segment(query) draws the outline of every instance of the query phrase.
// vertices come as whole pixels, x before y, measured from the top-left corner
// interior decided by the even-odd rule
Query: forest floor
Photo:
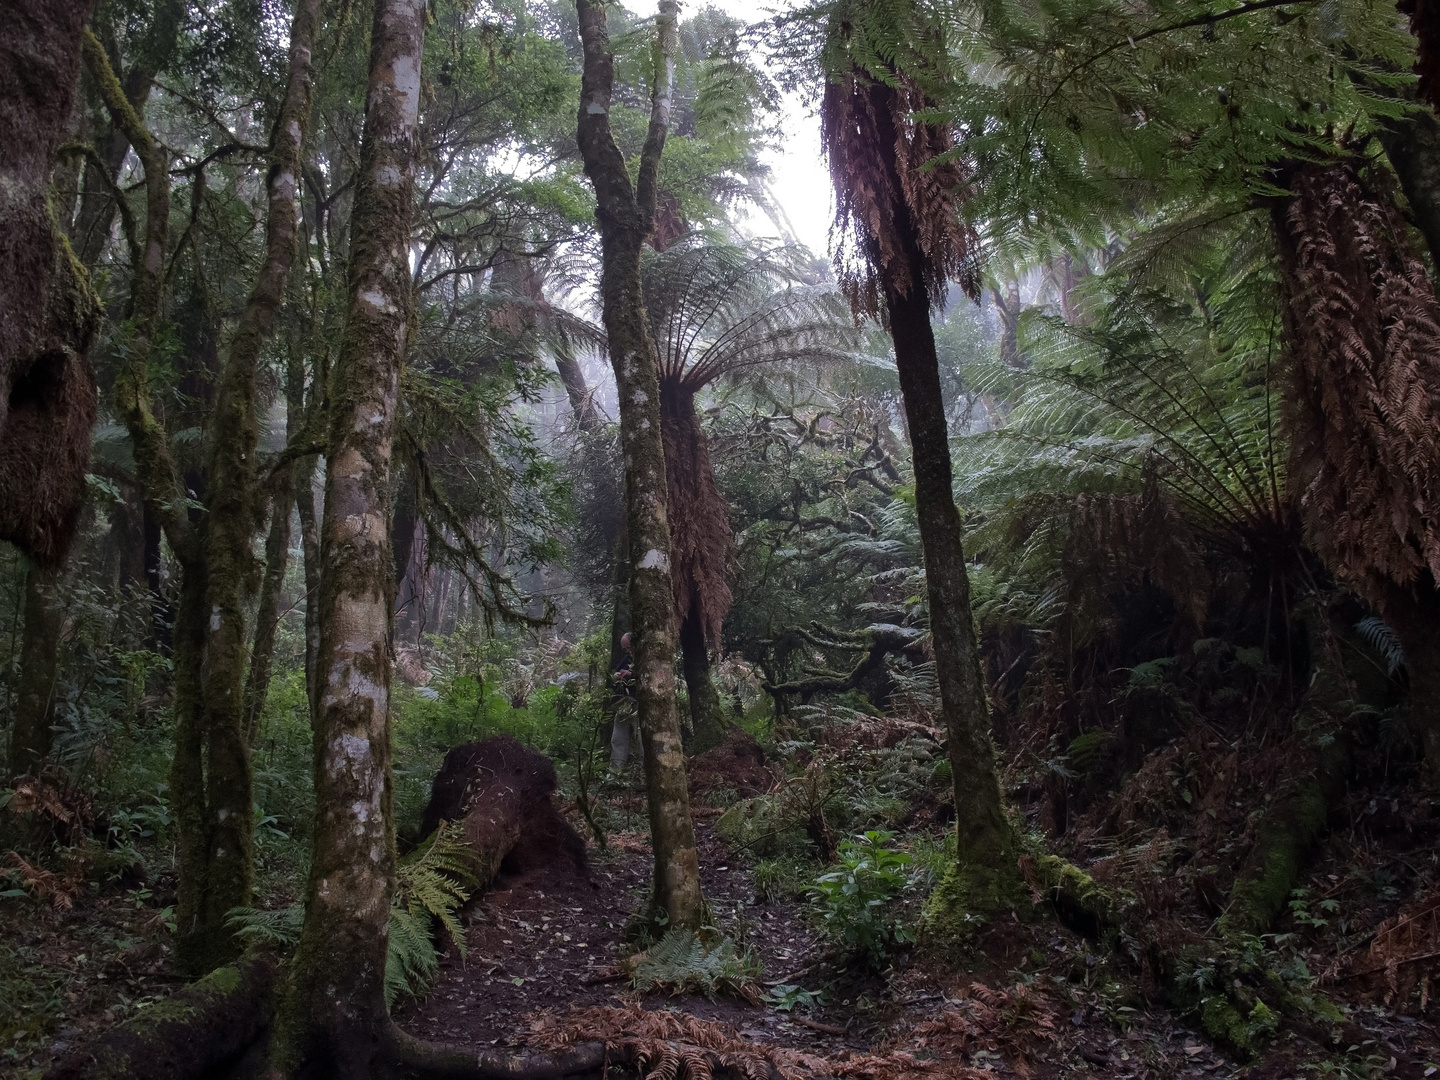
[[[696,819],[704,890],[718,927],[760,966],[747,995],[641,994],[622,962],[634,951],[622,939],[625,923],[646,901],[653,867],[642,799],[635,782],[606,791],[607,846],[588,845],[589,869],[579,873],[563,860],[499,880],[466,909],[466,954],[450,948],[431,993],[396,1010],[401,1026],[423,1038],[494,1049],[541,1044],[558,1031],[628,1030],[646,1015],[698,1026],[724,1044],[748,1047],[772,1060],[858,1080],[1099,1077],[1220,1077],[1241,1080],[1422,1080],[1440,1075],[1440,1033],[1423,976],[1387,995],[1388,972],[1356,979],[1374,965],[1365,952],[1377,928],[1412,919],[1414,964],[1398,974],[1432,969],[1440,925],[1440,871],[1440,803],[1407,784],[1355,784],[1273,933],[1265,936],[1263,965],[1306,965],[1302,980],[1338,1007],[1337,1022],[1308,1024],[1287,1017],[1276,1038],[1250,1058],[1205,1036],[1197,1015],[1170,1010],[1148,986],[1145,973],[1121,954],[1063,927],[1042,903],[997,915],[962,959],[905,947],[892,951],[887,971],[863,975],[824,940],[803,886],[824,868],[813,860],[788,890],[757,886],[757,856],[716,827],[722,808],[780,776],[756,767],[754,776],[721,778],[733,791],[696,779]],[[184,984],[169,968],[174,881],[159,850],[149,872],[97,872],[94,864],[53,880],[65,902],[33,886],[0,891],[0,1076],[38,1076],[56,1057]],[[1190,864],[1167,863],[1151,876],[1168,888],[1153,917],[1207,930],[1203,874],[1189,882]],[[932,787],[892,810],[898,845],[935,851],[946,831],[944,802]],[[905,760],[897,748],[857,748],[853,731],[834,771],[869,791],[881,783],[859,764]],[[297,873],[278,856],[267,860],[265,907],[292,902]],[[1098,868],[1108,848],[1073,825],[1057,848],[1083,866]],[[902,901],[912,925],[925,891],[919,886]],[[1201,800],[1192,816],[1214,825]]]
[[[834,961],[814,934],[802,901],[757,901],[751,871],[713,830],[714,811],[698,807],[697,822],[704,890],[721,927],[763,964],[761,985],[798,984],[820,995],[816,1008],[783,1010],[741,998],[633,992],[618,965],[629,950],[620,938],[628,914],[642,907],[650,884],[651,857],[645,832],[616,832],[603,852],[592,848],[589,879],[557,867],[498,883],[470,911],[466,955],[450,950],[431,995],[399,1013],[401,1026],[424,1039],[496,1048],[523,1047],[537,1024],[573,1016],[583,1025],[593,1008],[668,1010],[725,1026],[743,1042],[823,1059],[837,1075],[882,1078],[917,1075],[968,1080],[983,1075],[1041,1078],[1071,1076],[1241,1078],[1245,1080],[1386,1075],[1418,1078],[1435,1076],[1440,1034],[1432,1024],[1376,1008],[1358,1014],[1348,1032],[1363,1045],[1327,1048],[1292,1033],[1282,1035],[1260,1061],[1240,1061],[1165,1010],[1115,992],[1114,984],[1075,973],[1102,969],[1094,945],[1051,920],[1003,918],[971,970],[902,957],[886,976],[861,977]],[[1330,1061],[1330,1051],[1347,1051],[1357,1065]]]

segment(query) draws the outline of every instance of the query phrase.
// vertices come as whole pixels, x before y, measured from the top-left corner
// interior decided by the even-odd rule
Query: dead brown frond
[[[1432,982],[1440,978],[1440,890],[1434,890],[1378,928],[1366,953],[1347,964],[1352,970],[1341,978],[1359,980],[1363,991],[1383,998],[1386,1004],[1402,1010],[1416,1007],[1423,1012],[1428,1004]]]
[[[969,190],[969,178],[962,162],[953,157],[939,161],[956,148],[954,135],[947,126],[919,121],[914,116],[934,106],[914,79],[892,71],[869,73],[855,65],[847,72],[836,74],[827,82],[821,107],[822,137],[836,192],[836,268],[842,291],[856,313],[881,318],[885,312],[884,294],[909,296],[913,288],[923,289],[934,307],[943,304],[949,281],[957,281],[972,298],[979,299],[978,237],[958,212]]]
[[[95,819],[93,801],[80,790],[51,775],[39,777],[26,775],[16,779],[12,795],[5,808],[11,813],[21,815],[38,815],[49,823],[60,840],[68,844],[75,844],[88,832]]]
[[[60,875],[31,863],[14,851],[9,851],[7,860],[18,872],[21,884],[39,900],[50,900],[54,908],[61,910],[70,910],[73,906],[73,901],[83,882],[82,874],[73,870],[65,875]]]
[[[827,1060],[797,1051],[764,1045],[742,1037],[732,1026],[666,1010],[647,1010],[634,1000],[620,1007],[595,1007],[574,1010],[562,1017],[548,1011],[537,1014],[532,1023],[528,1044],[542,1050],[559,1051],[580,1042],[601,1041],[609,1053],[638,1065],[644,1077],[665,1080],[707,1080],[722,1069],[739,1074],[750,1080],[804,1080],[811,1076],[832,1074]]]
[[[682,624],[694,609],[707,639],[718,648],[722,622],[731,605],[732,595],[728,582],[735,547],[729,520],[729,507],[717,489],[708,443],[695,409],[694,391],[673,379],[661,383],[662,434],[668,489],[668,516],[671,532],[671,571],[677,618]]]
[[[1423,263],[1409,245],[1406,223],[1391,197],[1366,187],[1351,164],[1299,165],[1290,181],[1291,196],[1277,205],[1274,218],[1285,292],[1285,328],[1293,390],[1288,418],[1292,433],[1290,475],[1301,494],[1302,511],[1317,551],[1330,567],[1382,605],[1387,585],[1412,585],[1426,570],[1440,582],[1440,307]]]

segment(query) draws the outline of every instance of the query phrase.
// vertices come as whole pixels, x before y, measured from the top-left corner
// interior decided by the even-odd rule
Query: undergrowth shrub
[[[915,940],[913,930],[901,920],[896,902],[910,883],[911,856],[887,847],[894,835],[885,831],[872,830],[839,844],[839,863],[820,876],[808,890],[824,936],[851,955],[856,962],[874,971],[883,969],[893,946]]]
[[[457,826],[444,822],[435,834],[397,864],[397,882],[389,922],[389,940],[384,984],[387,1006],[392,1007],[401,996],[420,998],[429,990],[438,974],[440,951],[435,942],[437,926],[464,957],[466,939],[457,914],[478,886],[474,852],[458,837]],[[301,903],[274,910],[235,908],[228,913],[226,923],[247,947],[266,945],[289,951],[298,943],[305,918]]]

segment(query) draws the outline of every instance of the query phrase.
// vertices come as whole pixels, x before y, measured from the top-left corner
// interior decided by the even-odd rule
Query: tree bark
[[[602,249],[602,308],[620,405],[622,450],[626,464],[626,506],[629,539],[632,646],[655,864],[652,914],[665,913],[670,929],[697,929],[706,919],[676,705],[674,678],[675,633],[670,568],[670,536],[666,513],[667,485],[662,441],[657,354],[644,308],[640,268],[641,249],[654,224],[658,167],[669,126],[678,12],[677,0],[660,0],[650,121],[634,184],[609,124],[614,72],[604,6],[589,0],[576,0],[584,58],[577,136],[587,174],[595,188]]]
[[[0,539],[13,542],[30,557],[54,568],[62,564],[79,520],[97,398],[87,353],[99,319],[99,305],[84,267],[75,257],[51,205],[55,154],[71,120],[73,94],[80,65],[83,29],[94,0],[59,4],[42,0],[0,0],[0,146],[5,147],[0,162],[0,275],[0,506]]]
[[[963,551],[963,530],[953,495],[953,478],[937,354],[925,287],[925,262],[910,207],[898,194],[891,210],[904,273],[882,273],[885,305],[894,348],[914,466],[916,510],[926,572],[929,614],[939,688],[947,732],[957,826],[957,854],[960,867],[1006,876],[1015,874],[1015,838],[1004,810],[990,734],[989,709],[972,614]],[[875,107],[876,147],[893,177],[891,191],[904,192],[895,149],[898,137],[888,103]],[[895,90],[878,83],[870,92],[891,95]],[[894,282],[909,282],[904,292]]]
[[[331,389],[324,515],[321,530],[319,698],[315,724],[315,825],[304,928],[290,972],[270,1061],[273,1074],[292,1075],[304,1062],[321,1062],[336,1075],[357,1078],[372,1076],[389,1028],[383,989],[395,861],[391,784],[390,688],[393,666],[393,571],[389,529],[391,461],[401,373],[414,302],[408,261],[426,8],[425,0],[378,0],[374,12],[361,160],[351,220],[347,321]]]
[[[301,545],[306,601],[304,617],[306,690],[311,720],[318,715],[318,691],[319,681],[316,668],[318,661],[320,637],[319,630],[320,560],[318,524],[313,485],[315,461],[307,458],[295,463],[295,499],[297,516],[301,529]]]
[[[276,634],[281,616],[280,603],[288,561],[290,541],[290,520],[294,505],[292,475],[289,471],[279,482],[273,500],[265,550],[265,571],[258,604],[254,636],[244,690],[242,727],[247,745],[254,746],[271,679]]]
[[[24,604],[23,640],[19,683],[11,734],[8,777],[29,773],[38,775],[48,758],[52,747],[55,693],[58,671],[58,658],[63,616],[56,593],[62,577],[60,572],[32,563],[27,571]]]
[[[698,754],[719,746],[725,741],[726,725],[719,695],[711,676],[711,664],[698,604],[693,604],[680,626],[679,638],[682,656],[682,669],[686,683],[692,727],[690,754]]]

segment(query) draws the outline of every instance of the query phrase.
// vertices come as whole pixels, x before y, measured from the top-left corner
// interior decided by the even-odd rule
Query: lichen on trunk
[[[653,228],[659,163],[669,125],[678,11],[676,0],[660,0],[650,122],[634,183],[608,123],[614,75],[604,5],[577,0],[584,64],[577,137],[587,173],[595,189],[602,248],[602,309],[621,413],[621,446],[626,465],[626,509],[631,573],[629,583],[632,647],[655,864],[652,914],[664,913],[671,929],[698,928],[708,918],[699,880],[698,858],[677,713],[674,679],[675,633],[664,447],[662,443],[658,359],[644,307],[640,266],[641,248]]]
[[[347,320],[331,387],[320,561],[318,685],[314,723],[316,812],[304,927],[289,973],[270,1055],[271,1074],[291,1075],[308,1062],[321,1062],[336,1074],[360,1079],[372,1075],[390,1032],[383,989],[395,860],[391,783],[390,685],[393,666],[393,573],[390,534],[391,458],[398,414],[400,374],[409,335],[413,301],[408,259],[426,11],[424,0],[379,0],[374,9],[363,141],[350,229]]]

